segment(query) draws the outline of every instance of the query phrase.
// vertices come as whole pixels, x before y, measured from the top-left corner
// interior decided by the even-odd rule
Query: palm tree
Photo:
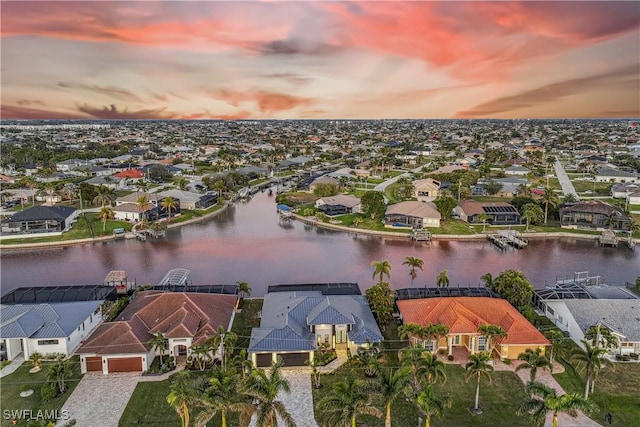
[[[478,216],[477,214],[477,219],[483,224],[483,228],[482,232],[484,233],[486,229],[486,223],[488,219],[488,216],[485,214],[479,214]]]
[[[379,282],[383,282],[383,276],[387,276],[387,278],[390,278],[390,274],[391,264],[386,260],[381,261],[372,261],[371,266],[375,268],[372,277],[375,278],[379,274]]]
[[[553,363],[556,356],[563,354],[566,352],[567,345],[566,347],[567,340],[562,331],[555,329],[544,331],[543,335],[551,342],[552,348],[551,346],[550,362]]]
[[[419,338],[423,338],[426,334],[426,328],[420,325],[413,323],[409,322],[402,325],[398,327],[398,335],[401,340],[406,340],[408,339],[412,348],[415,348]],[[415,338],[412,342],[411,338]]]
[[[60,356],[54,365],[51,366],[47,374],[47,380],[48,380],[56,384],[58,388],[60,394],[64,393],[67,388],[65,381],[71,377],[73,373],[73,364],[71,359],[63,360]]]
[[[211,346],[214,354],[219,350],[221,351],[221,360],[222,368],[226,370],[226,362],[233,352],[234,347],[238,337],[234,332],[228,331],[221,325],[220,325],[213,336],[207,340],[207,344]]]
[[[158,331],[153,338],[149,340],[148,344],[152,347],[153,350],[160,352],[160,364],[163,365],[163,357],[166,345],[169,343],[167,339],[162,332]]]
[[[478,327],[478,332],[486,337],[486,345],[485,349],[491,354],[493,346],[493,340],[499,338],[506,338],[508,335],[506,331],[500,326],[496,325],[485,324]]]
[[[613,367],[612,363],[607,359],[605,357],[608,351],[606,349],[595,346],[591,346],[591,344],[584,340],[580,340],[585,348],[575,348],[571,353],[571,361],[575,362],[578,368],[578,373],[585,373],[585,389],[584,398],[588,400],[589,392],[593,392],[595,381],[600,370],[607,366]]]
[[[490,274],[492,273],[487,273],[481,276],[481,280],[483,281],[485,288],[490,289],[494,288],[493,287],[493,276]]]
[[[103,227],[103,234],[105,233],[106,229],[106,224],[107,220],[114,219],[115,216],[112,208],[108,206],[103,206],[100,211],[98,216],[102,223]]]
[[[369,378],[374,377],[378,374],[381,366],[379,361],[379,357],[380,351],[378,346],[372,345],[368,348],[362,347],[357,348],[357,354],[353,358],[354,364],[358,367],[362,367],[364,371],[364,375]]]
[[[168,215],[167,222],[170,223],[171,215],[172,211],[176,209],[177,208],[177,204],[176,200],[172,197],[168,196],[163,198],[161,202],[161,206],[162,208],[167,210]]]
[[[549,205],[554,207],[558,207],[559,199],[557,195],[553,190],[553,188],[549,187],[545,187],[544,192],[542,196],[543,202],[545,206],[544,215],[544,223],[547,224],[548,217]]]
[[[338,382],[334,384],[330,392],[318,402],[318,407],[329,415],[328,421],[331,426],[347,426],[356,427],[356,418],[360,415],[371,415],[379,418],[382,417],[382,413],[379,409],[372,405],[372,397],[368,390],[372,387],[363,380],[358,379],[352,375],[347,375],[344,381]]]
[[[435,384],[440,378],[443,384],[446,382],[447,378],[444,368],[444,362],[438,359],[435,353],[428,352],[424,352],[423,355],[424,362],[422,362],[421,368],[424,373],[426,381],[430,384]]]
[[[487,378],[489,385],[492,381],[491,373],[495,368],[487,362],[492,358],[488,352],[481,352],[479,353],[469,355],[469,361],[465,366],[466,373],[464,378],[467,382],[472,378],[476,377],[477,383],[475,397],[475,403],[474,410],[476,413],[480,413],[479,406],[478,408],[479,401],[480,381],[483,376]]]
[[[526,222],[526,227],[525,231],[529,231],[529,227],[530,223],[538,223],[542,218],[542,210],[538,204],[534,203],[528,203],[523,206],[523,211],[521,217],[525,218]]]
[[[143,193],[148,191],[148,186],[146,182],[141,179],[139,179],[135,184],[136,188],[136,192],[143,192]]]
[[[273,363],[269,371],[259,370],[253,370],[248,380],[245,391],[257,404],[257,418],[256,423],[258,427],[277,427],[278,423],[277,418],[279,416],[287,427],[295,427],[296,423],[281,401],[276,400],[278,395],[282,391],[290,393],[290,385],[288,380],[282,376],[280,369],[283,361],[279,360],[278,362]]]
[[[411,389],[410,387],[411,373],[408,368],[400,368],[394,372],[392,368],[385,369],[379,377],[379,394],[381,395],[383,403],[385,407],[385,427],[391,427],[391,405],[400,396],[408,394]]]
[[[170,391],[166,398],[167,403],[175,409],[181,419],[182,427],[188,427],[190,420],[190,408],[194,403],[196,399],[197,393],[193,386],[193,381],[190,375],[187,371],[182,371],[172,378],[169,389]]]
[[[146,218],[146,212],[154,206],[149,202],[149,201],[148,197],[146,195],[142,195],[137,198],[136,203],[136,210],[141,214],[143,218]]]
[[[208,357],[209,359],[210,350],[208,346],[204,345],[195,345],[190,348],[190,354],[195,362],[197,369],[204,371],[206,364]]]
[[[588,411],[592,409],[593,405],[584,398],[577,394],[568,394],[558,395],[556,390],[546,385],[536,382],[529,382],[526,387],[529,394],[521,404],[518,410],[518,415],[531,414],[535,425],[539,426],[543,425],[548,412],[553,412],[553,427],[558,427],[558,413],[565,412],[571,416],[576,418],[578,410]]]
[[[546,369],[552,372],[553,370],[553,366],[549,359],[547,359],[543,354],[542,356],[540,347],[535,349],[537,350],[526,349],[526,351],[518,355],[518,359],[525,362],[516,367],[515,372],[519,371],[523,369],[530,369],[530,381],[535,383],[535,380],[538,368]]]
[[[32,364],[33,368],[33,372],[40,371],[40,370],[42,366],[42,360],[43,358],[41,353],[37,352],[32,352],[29,358],[29,362]]]
[[[116,197],[114,192],[110,188],[101,185],[97,189],[97,194],[91,202],[95,205],[99,205],[104,208],[108,203],[110,207]]]
[[[250,373],[253,368],[253,364],[248,357],[247,349],[243,349],[231,359],[230,364],[233,369],[240,373],[243,379],[247,377]]]
[[[411,278],[411,286],[413,287],[414,280],[417,276],[416,268],[423,270],[424,261],[421,259],[409,256],[408,255],[402,265],[407,265],[409,268],[409,274]]]
[[[202,410],[196,419],[199,425],[203,425],[209,422],[214,415],[219,412],[221,416],[221,427],[227,427],[227,415],[229,411],[240,413],[241,425],[247,425],[255,409],[251,401],[251,397],[244,393],[242,387],[242,379],[238,373],[232,370],[225,370],[219,367],[213,370],[209,382],[209,386],[198,400],[199,406]]]
[[[424,414],[425,418],[425,427],[430,427],[431,416],[435,416],[441,419],[445,408],[450,408],[452,404],[452,400],[448,396],[443,398],[438,398],[434,392],[431,384],[426,384],[417,394],[414,401],[418,410]]]
[[[450,283],[448,276],[448,270],[442,270],[438,275],[436,278],[436,286],[440,288],[441,287],[448,287]]]
[[[593,345],[609,349],[610,348],[617,348],[619,340],[617,336],[612,333],[611,329],[598,323],[598,324],[590,326],[585,333],[584,337],[586,341],[591,341]]]
[[[250,296],[252,290],[248,282],[242,281],[236,281],[237,289],[238,293],[241,298],[246,298],[244,297]]]
[[[447,336],[449,332],[449,326],[442,324],[429,324],[427,327],[427,335],[435,340],[435,345],[432,352],[438,352],[440,339]]]

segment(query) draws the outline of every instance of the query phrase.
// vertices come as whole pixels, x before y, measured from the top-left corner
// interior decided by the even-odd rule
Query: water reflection
[[[363,289],[373,284],[371,261],[387,259],[392,264],[391,283],[396,288],[410,286],[408,268],[402,264],[406,256],[414,256],[424,260],[423,271],[419,271],[414,286],[434,286],[436,274],[447,268],[452,287],[480,284],[480,276],[488,272],[495,275],[509,268],[521,269],[537,287],[579,271],[587,271],[601,276],[609,283],[632,282],[640,273],[640,255],[623,246],[616,248],[601,248],[593,241],[570,239],[547,239],[531,240],[529,247],[521,251],[513,250],[501,251],[485,240],[416,242],[345,233],[322,229],[295,221],[282,223],[276,212],[274,198],[259,192],[249,203],[230,207],[218,217],[170,231],[165,239],[151,239],[144,242],[129,240],[27,252],[2,251],[0,258],[2,293],[19,286],[57,285],[80,283],[99,283],[112,268],[126,270],[141,283],[157,283],[169,269],[181,267],[191,270],[190,280],[197,284],[234,283],[238,280],[250,282],[254,295],[262,295],[270,283],[358,281]]]

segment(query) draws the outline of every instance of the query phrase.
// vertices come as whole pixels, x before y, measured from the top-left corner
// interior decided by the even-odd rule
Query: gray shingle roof
[[[612,330],[626,337],[628,341],[640,342],[640,300],[636,299],[598,299],[590,300],[584,299],[568,300],[563,301],[572,314],[578,325],[584,333],[591,326],[601,322]]]
[[[102,301],[82,301],[78,302],[43,304],[32,304],[0,305],[0,338],[57,338],[69,336],[74,330],[80,326],[85,319],[99,307]]]
[[[63,206],[35,206],[15,214],[11,217],[3,221],[3,223],[25,221],[54,220],[61,221],[71,216],[76,210],[76,208]]]

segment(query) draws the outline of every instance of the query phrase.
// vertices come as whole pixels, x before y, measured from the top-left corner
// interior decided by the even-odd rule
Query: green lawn
[[[448,395],[452,400],[452,407],[445,410],[444,416],[441,420],[433,419],[431,425],[435,427],[444,426],[505,426],[514,427],[532,425],[527,418],[517,416],[516,411],[520,403],[525,396],[524,386],[517,376],[512,372],[493,372],[493,384],[481,383],[480,394],[480,407],[485,412],[479,416],[472,415],[467,408],[473,407],[475,395],[475,382],[464,382],[464,368],[457,364],[448,364],[445,368],[447,379],[446,383],[437,385],[435,389],[439,396]],[[412,404],[401,398],[392,405],[392,425],[401,426],[413,426],[417,424],[418,414]],[[347,364],[333,374],[329,375],[323,375],[321,380],[323,387],[313,392],[314,406],[327,393],[336,382],[342,381],[351,369]],[[358,424],[372,427],[383,426],[385,420],[369,416],[358,417]],[[315,414],[319,425],[326,425],[325,418],[320,410],[316,409]],[[361,370],[354,370],[356,374],[361,375]],[[378,407],[382,410],[382,405],[378,403]],[[397,361],[392,363],[397,366]]]
[[[607,411],[613,415],[613,426],[635,426],[640,418],[640,363],[615,363],[613,370],[605,368],[599,375],[595,385],[595,392],[589,396],[596,403],[598,410],[590,416],[594,421],[604,424],[604,417]],[[565,372],[554,376],[560,385],[568,392],[584,394],[584,378],[570,366],[564,363]]]
[[[46,377],[50,366],[56,362],[48,361],[43,361],[42,370],[32,374],[28,372],[33,366],[27,361],[13,373],[1,379],[1,406],[3,411],[20,410],[31,410],[35,412],[39,410],[47,411],[60,410],[77,385],[82,377],[80,370],[79,358],[77,356],[72,358],[73,362],[73,375],[67,382],[68,389],[65,393],[48,402],[41,401],[40,389],[46,381]],[[10,421],[3,416],[0,422],[0,426],[7,427],[12,425]],[[32,395],[24,398],[20,397],[21,392],[30,389],[35,391]],[[73,418],[73,413],[69,415]]]
[[[169,393],[170,380],[166,380],[157,382],[142,382],[138,383],[119,421],[119,426],[126,427],[138,425],[145,426],[181,426],[180,418],[175,410],[166,402],[166,398]]]
[[[249,338],[251,334],[251,329],[260,325],[260,319],[258,316],[258,312],[262,310],[263,298],[257,298],[255,299],[243,299],[240,305],[241,312],[240,312],[235,315],[232,327],[232,332],[236,333],[239,337],[236,345],[236,349],[244,349],[248,348],[249,342]]]

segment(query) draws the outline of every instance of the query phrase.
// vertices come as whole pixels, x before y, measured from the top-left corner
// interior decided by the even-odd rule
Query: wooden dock
[[[522,249],[528,246],[528,241],[520,236],[519,232],[514,230],[502,230],[497,233],[503,238],[506,243],[518,249]]]
[[[509,245],[505,239],[505,238],[501,236],[498,234],[488,234],[486,238],[500,249],[504,251],[504,250],[508,249]]]
[[[431,240],[431,234],[429,230],[423,229],[413,229],[411,233],[411,239],[414,241],[423,241],[430,242]]]
[[[618,245],[618,238],[615,233],[611,230],[604,230],[599,238],[599,242],[600,246],[608,246],[617,247]]]

